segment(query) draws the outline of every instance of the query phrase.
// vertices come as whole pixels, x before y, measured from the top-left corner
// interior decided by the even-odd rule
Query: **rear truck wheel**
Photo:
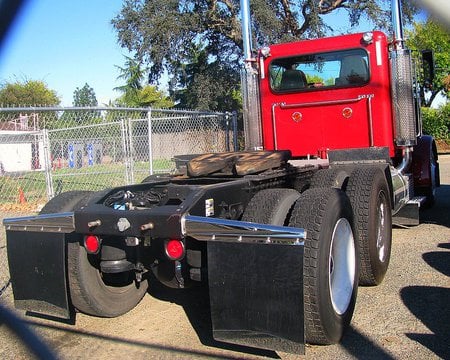
[[[255,194],[248,204],[244,212],[242,219],[244,221],[266,224],[284,226],[282,225],[287,225],[290,212],[296,200],[300,197],[300,193],[298,191],[291,189],[264,189]]]
[[[135,307],[146,293],[148,286],[147,280],[143,280],[139,283],[135,283],[133,271],[106,274],[100,271],[100,255],[88,255],[81,241],[72,241],[68,243],[67,259],[68,277],[70,296],[73,306],[79,311],[96,316],[105,317],[114,317],[125,313]],[[95,193],[88,191],[70,191],[61,194],[50,200],[39,213],[44,214],[74,211],[84,206]]]
[[[327,169],[323,169],[316,172],[311,179],[311,183],[310,188],[334,188],[341,189],[345,186],[349,176],[345,170],[336,168],[331,168]]]
[[[135,276],[134,271],[107,274],[100,271],[100,259],[99,255],[88,254],[83,246],[78,242],[70,242],[68,245],[68,275],[71,299],[75,308],[82,312],[92,315],[102,317],[115,317],[123,314],[134,308],[140,301],[147,291],[148,285],[147,280],[144,279],[139,283],[135,281]]]
[[[325,345],[339,342],[350,323],[354,310],[357,295],[358,275],[357,244],[353,235],[353,219],[350,201],[344,192],[337,189],[327,188],[317,188],[307,190],[300,196],[293,209],[289,226],[304,228],[307,234],[304,244],[303,275],[305,334],[306,343]]]
[[[390,259],[392,239],[392,220],[390,195],[385,175],[380,168],[372,167],[354,169],[349,179],[346,191],[352,205],[355,224],[355,237],[359,245],[360,274],[359,281],[359,285],[373,286],[381,283],[387,271]]]

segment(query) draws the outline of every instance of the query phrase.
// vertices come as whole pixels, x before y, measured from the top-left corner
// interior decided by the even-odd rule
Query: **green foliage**
[[[450,141],[450,103],[447,103],[446,105],[438,109],[422,108],[422,113],[423,129],[424,133],[431,135],[438,140]]]
[[[85,84],[81,89],[77,87],[74,92],[73,96],[74,100],[73,101],[73,105],[76,107],[90,107],[97,106],[98,104],[94,89],[90,87],[86,82]]]
[[[117,79],[125,80],[125,85],[120,86],[113,89],[123,93],[123,97],[127,102],[129,97],[131,102],[136,96],[138,92],[142,89],[142,83],[145,76],[146,70],[142,68],[141,62],[133,58],[126,56],[125,67],[115,66],[119,69],[120,73]]]
[[[177,73],[178,83],[174,89],[173,84],[170,91],[178,107],[200,110],[223,111],[228,111],[239,107],[236,96],[240,91],[239,75],[226,63],[222,63],[217,59],[210,59],[206,51],[196,47],[192,49],[190,62],[182,65]]]
[[[138,101],[137,106],[145,107],[162,108],[170,108],[174,106],[174,104],[172,100],[162,92],[158,90],[155,86],[146,86],[140,90],[137,97]]]
[[[99,112],[95,110],[82,110],[84,111],[70,112],[64,112],[61,119],[64,123],[70,126],[76,126],[97,123],[101,122],[101,120]],[[98,102],[95,93],[94,89],[90,87],[86,82],[85,84],[81,89],[77,87],[74,92],[73,99],[73,103],[74,107],[94,107],[98,105]]]
[[[48,88],[46,84],[42,81],[32,80],[25,80],[12,83],[6,82],[0,86],[0,107],[31,107],[56,106],[60,104],[60,100],[55,91]],[[0,121],[10,121],[13,119],[18,120],[21,116],[25,118],[28,117],[30,126],[34,128],[44,128],[48,129],[53,128],[58,120],[56,114],[52,114],[48,116],[41,116],[32,111],[28,112],[22,112],[18,113],[12,113],[2,114]]]
[[[145,86],[142,85],[146,76],[147,70],[142,68],[141,62],[136,59],[130,57],[126,57],[125,66],[121,67],[117,66],[121,73],[117,78],[120,79],[125,80],[125,84],[114,89],[115,90],[122,92],[122,96],[115,100],[115,105],[119,106],[134,107],[170,108],[174,106],[173,100],[166,96],[154,86],[147,85]]]
[[[115,104],[119,106],[132,107],[142,107],[165,108],[170,108],[174,106],[173,101],[161,91],[160,91],[154,86],[147,85],[141,89],[131,92],[126,93],[116,100]]]
[[[407,44],[410,49],[413,50],[413,55],[416,59],[416,63],[421,63],[421,58],[420,57],[423,50],[432,50],[434,54],[435,66],[435,77],[432,86],[432,93],[429,105],[437,94],[444,89],[448,92],[448,86],[445,85],[448,80],[450,65],[450,33],[430,18],[424,23],[414,23],[413,29],[407,33]],[[423,83],[423,74],[421,74]]]
[[[0,106],[8,107],[21,106],[55,106],[60,104],[60,100],[55,91],[48,88],[46,84],[42,81],[34,80],[27,80],[23,81],[18,81],[11,83],[6,82],[0,85]]]
[[[149,65],[149,81],[153,83],[158,81],[165,72],[171,80],[172,94],[180,106],[187,107],[217,109],[235,105],[233,101],[227,99],[239,86],[239,73],[242,56],[242,39],[239,9],[239,0],[188,0],[184,1],[166,0],[126,0],[118,16],[111,21],[117,33],[119,44],[135,55],[136,62]],[[349,26],[357,25],[363,20],[371,22],[376,28],[386,29],[390,16],[388,8],[390,2],[385,0],[345,0],[325,1],[306,0],[298,1],[272,0],[252,0],[251,6],[255,48],[272,43],[319,37],[332,33],[332,29],[323,19],[324,15],[339,11],[344,20],[347,14]],[[402,0],[408,21],[417,10],[409,1]]]

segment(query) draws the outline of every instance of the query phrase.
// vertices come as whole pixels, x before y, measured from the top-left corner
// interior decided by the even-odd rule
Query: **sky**
[[[44,81],[50,89],[55,90],[60,98],[62,106],[72,106],[74,89],[83,87],[86,82],[94,89],[100,106],[121,95],[112,89],[123,84],[116,80],[120,73],[116,66],[123,66],[128,52],[117,44],[117,36],[110,21],[121,11],[122,0],[80,0],[76,1],[46,0],[28,0],[24,5],[9,32],[0,52],[0,83],[26,79]]]
[[[125,62],[125,55],[131,55],[117,44],[117,35],[110,22],[121,11],[123,0],[27,0],[17,17],[0,51],[0,83],[30,80],[40,80],[45,82],[50,89],[55,90],[60,98],[62,106],[72,106],[74,89],[83,87],[86,82],[94,89],[99,105],[107,104],[121,95],[112,89],[123,84],[122,80],[116,80],[120,73],[116,66],[123,66]],[[364,29],[364,24],[357,30],[362,31],[371,29]],[[334,18],[340,22],[339,15]],[[339,24],[335,27],[339,30]]]

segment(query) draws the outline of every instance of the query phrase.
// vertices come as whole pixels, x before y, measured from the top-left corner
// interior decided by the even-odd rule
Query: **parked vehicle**
[[[439,184],[439,165],[434,139],[421,134],[420,109],[410,52],[404,45],[398,1],[392,1],[395,24],[394,40],[390,43],[383,32],[370,32],[270,46],[262,49],[253,57],[249,39],[248,2],[241,1],[246,60],[245,125],[247,151],[199,155],[185,159],[177,174],[150,176],[140,184],[123,186],[98,192],[74,191],[63,193],[49,201],[38,216],[5,219],[9,264],[16,308],[68,318],[74,310],[101,317],[119,316],[135,307],[147,291],[149,272],[168,287],[184,288],[204,282],[209,288],[213,333],[217,340],[270,349],[301,353],[305,343],[330,344],[340,341],[352,318],[359,284],[372,286],[381,283],[387,271],[391,252],[392,224],[417,225],[420,205],[433,203],[436,188]]]

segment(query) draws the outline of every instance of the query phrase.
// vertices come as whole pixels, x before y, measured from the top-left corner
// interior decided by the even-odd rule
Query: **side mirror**
[[[424,86],[427,88],[432,85],[434,79],[435,73],[435,67],[434,54],[432,50],[423,50],[422,53],[422,63],[424,78]]]

